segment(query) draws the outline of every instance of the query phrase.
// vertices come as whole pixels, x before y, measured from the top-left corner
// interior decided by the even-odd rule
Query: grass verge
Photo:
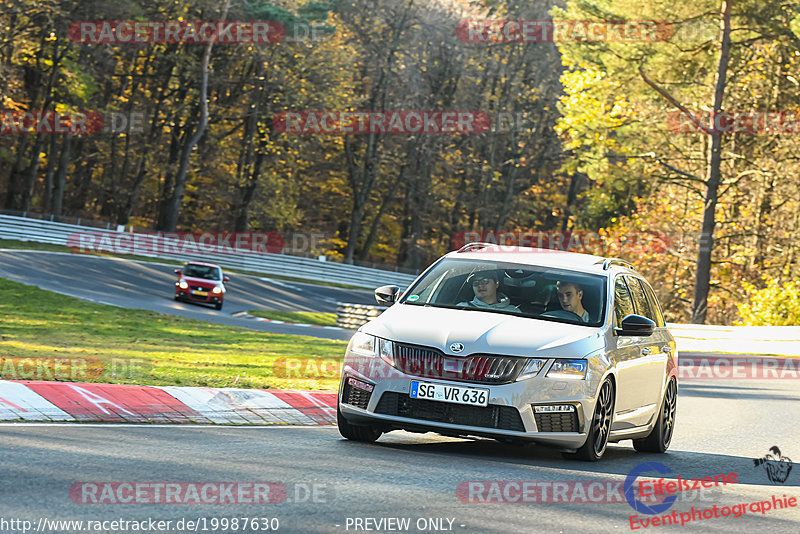
[[[132,310],[91,303],[0,278],[0,359],[0,373],[3,379],[54,380],[136,384],[289,389],[337,389],[339,373],[334,370],[307,378],[311,373],[293,372],[299,362],[311,359],[341,362],[347,342],[261,332],[139,310]]]
[[[336,326],[336,314],[332,313],[312,312],[280,311],[254,310],[247,312],[251,315],[272,320],[296,323],[310,324],[324,326]]]

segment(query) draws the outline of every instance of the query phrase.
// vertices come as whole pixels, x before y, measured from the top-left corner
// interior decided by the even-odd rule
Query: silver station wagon
[[[371,443],[388,431],[434,432],[456,437],[485,437],[514,442],[534,442],[559,448],[568,456],[591,461],[600,460],[609,442],[631,439],[637,451],[664,452],[671,442],[675,421],[677,393],[677,353],[674,339],[666,327],[661,309],[651,286],[632,266],[620,260],[567,252],[472,243],[435,261],[404,293],[396,286],[385,286],[375,290],[377,301],[390,306],[382,315],[362,326],[352,338],[346,352],[338,400],[338,428],[344,438]]]

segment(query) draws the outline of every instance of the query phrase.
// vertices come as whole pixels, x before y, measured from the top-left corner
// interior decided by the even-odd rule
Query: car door
[[[641,395],[636,366],[641,356],[638,337],[615,335],[613,339],[615,344],[612,356],[616,369],[617,388],[616,395],[614,429],[623,429],[637,426],[633,420],[637,418],[636,410],[641,407],[640,400]],[[620,328],[622,319],[626,316],[635,313],[635,309],[631,295],[624,277],[620,274],[614,281],[614,301],[613,305],[614,315],[614,329]]]
[[[666,326],[665,320],[660,305],[653,289],[648,282],[644,280],[640,280],[645,291],[651,309],[654,315],[653,319],[656,323],[656,340],[660,349],[665,355],[667,363],[667,373],[677,364],[677,357],[676,344],[674,338],[671,334]]]
[[[647,297],[644,285],[647,283],[637,277],[629,275],[625,277],[637,314],[651,319],[656,325],[654,332],[650,336],[637,338],[640,354],[636,368],[636,376],[640,383],[639,403],[642,409],[656,408],[660,402],[666,369],[667,355],[664,349],[668,344],[667,332],[662,319],[660,327],[658,316]]]

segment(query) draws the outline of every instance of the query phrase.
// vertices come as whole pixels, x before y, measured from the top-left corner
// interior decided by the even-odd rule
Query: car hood
[[[602,328],[584,326],[529,318],[465,308],[451,309],[395,304],[377,318],[362,327],[362,331],[388,340],[438,348],[446,354],[468,355],[475,353],[503,354],[532,357],[562,357],[581,358],[603,347],[604,341]],[[459,343],[464,344],[464,349],[457,353],[450,349],[450,344]]]

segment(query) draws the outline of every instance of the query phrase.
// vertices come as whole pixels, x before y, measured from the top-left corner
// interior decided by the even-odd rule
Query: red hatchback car
[[[175,301],[186,301],[210,304],[214,304],[217,311],[222,309],[225,290],[224,283],[229,281],[228,277],[223,275],[222,269],[218,265],[200,262],[189,262],[181,269],[175,269],[174,273],[179,275],[175,285]]]

